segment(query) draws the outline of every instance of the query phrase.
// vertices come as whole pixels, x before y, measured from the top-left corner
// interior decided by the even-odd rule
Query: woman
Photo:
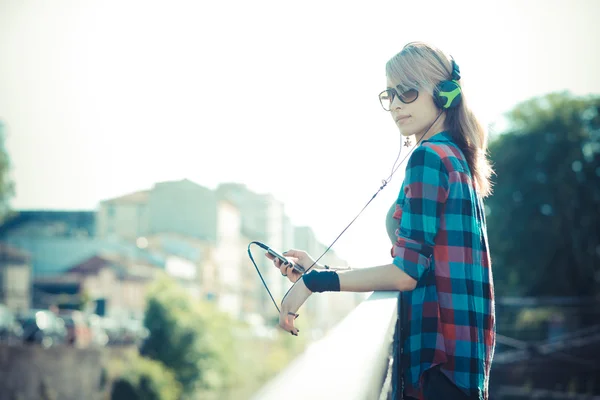
[[[296,312],[313,292],[334,291],[364,292],[382,290],[400,290],[402,298],[403,355],[402,360],[405,398],[432,399],[487,399],[490,367],[495,345],[494,291],[482,199],[490,193],[490,167],[486,157],[487,142],[484,130],[467,106],[459,83],[460,71],[456,63],[437,48],[421,42],[414,42],[407,45],[386,64],[387,88],[380,96],[381,104],[391,115],[403,136],[408,137],[414,135],[418,142],[407,163],[405,178],[397,200],[387,215],[386,225],[392,244],[392,264],[340,272],[323,270],[321,265],[302,276],[289,266],[274,260],[275,265],[295,284],[284,299],[281,309],[280,327],[297,335],[294,320]],[[291,250],[282,254],[306,269],[313,264],[313,259],[305,251]]]

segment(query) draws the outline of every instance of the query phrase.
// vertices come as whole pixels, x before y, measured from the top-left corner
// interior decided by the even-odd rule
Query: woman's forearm
[[[394,264],[389,264],[375,267],[351,269],[350,271],[338,272],[340,284],[340,291],[355,292],[386,291],[406,291],[414,289],[417,282]]]

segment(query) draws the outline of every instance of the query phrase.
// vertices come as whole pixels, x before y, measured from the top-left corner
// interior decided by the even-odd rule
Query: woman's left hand
[[[312,293],[305,285],[303,279],[299,279],[294,285],[283,299],[280,310],[279,326],[286,331],[297,336],[299,331],[298,329],[294,327],[294,319],[298,316],[297,312]]]

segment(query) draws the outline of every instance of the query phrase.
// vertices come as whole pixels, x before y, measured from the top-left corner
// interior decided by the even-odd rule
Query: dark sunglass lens
[[[418,96],[418,91],[415,89],[409,89],[401,94],[400,96],[401,100],[405,103],[410,103],[416,100]]]

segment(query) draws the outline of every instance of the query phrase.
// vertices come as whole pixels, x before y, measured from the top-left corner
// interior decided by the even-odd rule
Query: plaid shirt
[[[393,216],[397,221],[396,242],[392,248],[393,263],[416,280],[418,284],[414,290],[402,293],[403,323],[402,367],[406,394],[421,399],[422,374],[430,367],[441,364],[441,371],[453,382],[467,393],[478,398],[487,399],[490,368],[495,346],[495,326],[494,293],[483,202],[476,192],[465,157],[448,132],[441,132],[426,140],[414,150],[407,164],[405,178],[397,200]]]

